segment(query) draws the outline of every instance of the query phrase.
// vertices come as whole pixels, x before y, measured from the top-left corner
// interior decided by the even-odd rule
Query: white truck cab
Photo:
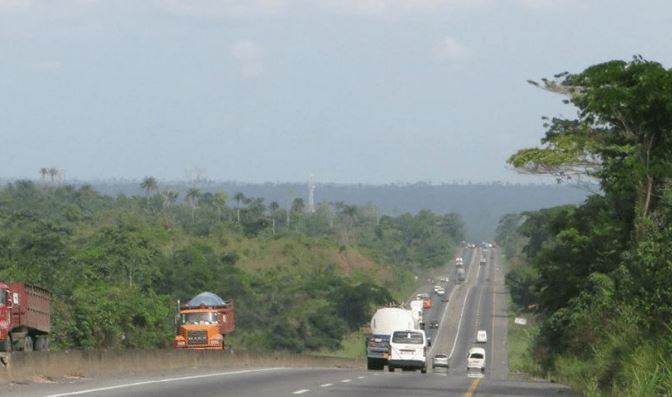
[[[426,358],[427,348],[429,344],[428,338],[423,330],[399,330],[393,332],[390,342],[390,357],[388,361],[388,369],[391,373],[397,368],[404,370],[420,370],[422,374],[427,372]]]

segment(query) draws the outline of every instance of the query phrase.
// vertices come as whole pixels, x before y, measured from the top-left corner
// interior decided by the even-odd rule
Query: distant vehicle
[[[433,291],[436,293],[438,293],[438,291],[443,289],[443,287],[439,285],[435,285],[437,286],[434,286]]]
[[[441,289],[437,291],[437,295],[441,296],[445,295],[445,289],[441,288],[443,289]]]
[[[466,277],[466,273],[465,273],[464,269],[461,268],[457,270],[457,278],[458,282],[462,282],[464,281]]]
[[[432,302],[431,298],[427,297],[423,299],[423,309],[427,310],[431,308],[432,306]]]
[[[390,358],[388,362],[388,370],[393,373],[396,368],[404,370],[420,370],[423,374],[427,372],[426,359],[426,352],[429,342],[423,330],[400,330],[393,332],[390,342]]]
[[[417,326],[415,317],[411,311],[400,308],[380,308],[374,314],[371,320],[371,334],[366,337],[367,355],[367,368],[370,370],[382,370],[387,363],[390,356],[390,339],[394,330],[403,329],[415,329]]]
[[[455,260],[456,265],[463,265],[464,261],[463,263],[463,258],[461,257],[457,257]]]
[[[449,368],[449,364],[448,355],[447,355],[443,353],[437,353],[439,354],[435,354],[432,360],[432,367],[435,368]]]
[[[424,304],[422,299],[418,299],[411,301],[409,305],[411,313],[416,323],[416,328],[424,329],[425,325],[424,316],[424,310],[423,308]]]
[[[479,330],[477,331],[476,342],[479,343],[487,343],[487,332],[484,330]]]
[[[480,347],[473,347],[468,351],[467,362],[467,372],[471,369],[478,369],[482,372],[485,372],[486,364],[486,358],[485,349]]]
[[[7,283],[0,281],[0,352],[23,351],[49,351],[50,318],[50,293],[46,290],[39,287],[21,282]]]
[[[430,328],[435,329],[439,328],[439,322],[437,321],[431,321],[430,324]]]

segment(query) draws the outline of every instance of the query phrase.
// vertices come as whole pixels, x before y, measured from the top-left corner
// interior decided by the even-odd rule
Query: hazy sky
[[[536,181],[508,169],[504,161],[518,148],[537,145],[543,134],[541,116],[572,115],[574,110],[561,104],[562,98],[528,85],[525,80],[547,77],[562,71],[578,72],[592,64],[614,59],[630,59],[636,53],[672,68],[672,1],[555,0],[0,0],[0,178],[38,178],[41,166],[62,168],[67,179],[139,178],[150,175],[163,179],[184,179],[186,170],[202,169],[210,179],[244,181],[304,181],[313,173],[316,181],[377,183],[427,181]]]

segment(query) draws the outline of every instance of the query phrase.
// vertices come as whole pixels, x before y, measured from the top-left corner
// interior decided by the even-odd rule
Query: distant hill
[[[463,216],[467,229],[467,236],[470,240],[477,241],[492,239],[499,218],[508,213],[535,210],[565,204],[579,204],[587,197],[587,192],[565,185],[518,185],[497,183],[485,184],[452,184],[434,185],[425,183],[382,185],[318,184],[315,191],[315,202],[343,202],[356,205],[372,204],[379,208],[383,214],[396,215],[406,212],[415,213],[423,209],[428,209],[434,212],[443,213],[456,212]],[[306,184],[286,183],[274,183],[254,184],[230,182],[201,181],[195,184],[202,192],[225,191],[231,197],[238,191],[248,196],[264,198],[266,203],[275,201],[284,207],[296,197],[300,197],[308,202],[308,188]],[[109,182],[91,182],[92,187],[101,193],[114,196],[120,193],[128,195],[143,195],[138,181],[111,181]],[[187,188],[195,185],[184,182],[169,182],[159,181],[160,189],[185,192]]]

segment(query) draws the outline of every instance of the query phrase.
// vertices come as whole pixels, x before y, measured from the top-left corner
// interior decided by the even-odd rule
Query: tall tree
[[[53,168],[49,168],[48,173],[50,177],[51,183],[53,185],[55,183],[56,179],[59,175],[59,170],[55,168],[51,167]]]
[[[49,169],[45,167],[40,168],[40,171],[39,171],[43,182],[46,182],[46,178],[49,174]]]
[[[158,184],[157,180],[153,177],[149,176],[144,178],[140,185],[140,187],[144,190],[145,196],[147,203],[149,202],[149,198],[152,193],[157,191],[158,189]]]
[[[240,192],[238,192],[234,194],[234,199],[236,202],[236,207],[237,223],[240,224],[240,202],[245,200],[245,198],[246,198],[244,194]]]
[[[216,206],[218,214],[218,218],[221,223],[222,220],[222,210],[226,207],[226,203],[228,199],[228,197],[227,193],[222,191],[219,191],[214,193],[213,198],[213,204]]]
[[[186,198],[191,208],[192,224],[195,220],[195,212],[197,208],[199,199],[201,197],[201,193],[199,189],[195,188],[191,188],[187,191]]]
[[[529,172],[551,174],[564,178],[580,175],[587,175],[599,178],[603,191],[627,197],[631,195],[633,217],[635,224],[637,238],[642,238],[651,227],[655,227],[657,202],[662,195],[665,180],[672,172],[672,72],[658,63],[645,60],[638,56],[629,62],[613,61],[592,66],[577,74],[562,73],[551,80],[543,80],[543,88],[567,96],[566,102],[578,107],[578,119],[555,118],[545,125],[549,128],[543,141],[544,147],[520,150],[508,160],[517,169]]]

